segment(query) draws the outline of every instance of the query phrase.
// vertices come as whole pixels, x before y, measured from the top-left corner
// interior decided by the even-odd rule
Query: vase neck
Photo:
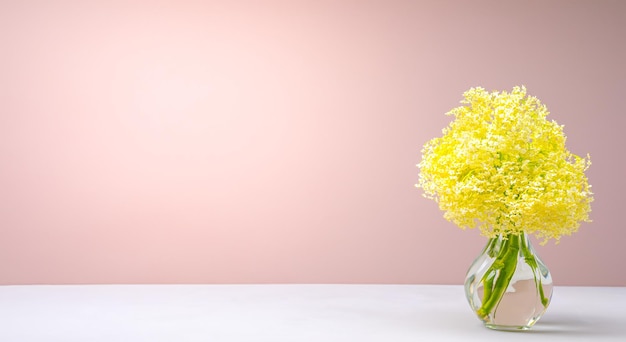
[[[491,239],[502,241],[510,239],[517,239],[521,241],[527,241],[529,240],[529,236],[525,232],[521,232],[517,234],[499,234]]]
[[[507,250],[513,248],[524,252],[533,250],[531,244],[529,237],[526,233],[522,232],[518,234],[501,234],[489,239],[487,246],[485,247],[485,251],[490,255],[497,255],[500,251]]]

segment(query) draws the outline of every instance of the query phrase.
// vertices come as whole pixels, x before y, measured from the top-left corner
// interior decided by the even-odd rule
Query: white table
[[[228,342],[232,341],[349,342],[382,341],[386,342],[415,341],[572,341],[626,341],[626,287],[555,287],[552,304],[544,316],[529,332],[499,332],[484,328],[468,307],[462,286],[438,285],[85,285],[51,286],[0,286],[0,342],[74,342],[110,342],[211,341]]]

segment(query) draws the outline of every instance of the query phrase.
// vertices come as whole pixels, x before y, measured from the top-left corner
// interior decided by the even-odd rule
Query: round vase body
[[[465,281],[465,292],[471,308],[488,328],[502,330],[527,330],[539,320],[547,308],[551,298],[553,285],[549,270],[541,260],[534,250],[528,237],[525,233],[517,235],[500,236],[490,239],[487,245],[469,268]]]

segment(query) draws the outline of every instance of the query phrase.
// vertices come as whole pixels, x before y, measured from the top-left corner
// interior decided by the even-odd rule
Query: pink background
[[[462,231],[443,219],[441,211],[416,188],[421,146],[450,122],[444,113],[458,104],[464,91],[473,85],[501,91],[522,84],[549,107],[551,118],[564,125],[570,150],[580,155],[591,154],[593,163],[588,175],[596,197],[591,222],[557,245],[536,246],[558,285],[626,285],[624,202],[625,187],[626,1],[378,1],[207,1],[203,2],[1,1],[0,12],[0,284],[123,283],[462,283],[467,268],[487,241],[476,231]]]

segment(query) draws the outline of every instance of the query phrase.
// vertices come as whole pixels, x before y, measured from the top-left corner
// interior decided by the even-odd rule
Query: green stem
[[[496,245],[499,239],[500,238],[491,238],[488,242],[487,246],[485,248],[486,251],[489,256],[489,257],[494,258],[496,257],[496,253],[498,252],[495,248]]]
[[[485,274],[482,280],[484,287],[484,291],[483,301],[481,307],[477,310],[477,314],[481,317],[487,317],[499,303],[509,285],[517,266],[518,253],[520,248],[520,235],[511,235],[504,241],[496,259]],[[497,271],[497,278],[495,284],[491,285],[495,276]]]
[[[495,277],[495,272],[489,272],[484,275],[482,280],[483,286],[483,298],[487,298],[491,296],[491,294],[493,287],[493,281]],[[500,238],[491,238],[488,243],[488,244],[485,248],[486,252],[491,258],[495,258],[498,251],[495,248]]]
[[[539,270],[538,269],[538,264],[535,255],[531,252],[528,244],[526,239],[522,237],[522,252],[526,262],[531,268],[533,271],[533,276],[535,284],[538,289],[542,305],[545,307],[548,305],[548,299],[545,295],[541,281],[541,276],[538,275]]]
[[[485,274],[485,276],[482,281],[483,283],[483,298],[485,299],[489,298],[492,294],[493,286],[493,281],[495,277],[496,273],[495,270],[494,272],[490,272],[487,274]]]

